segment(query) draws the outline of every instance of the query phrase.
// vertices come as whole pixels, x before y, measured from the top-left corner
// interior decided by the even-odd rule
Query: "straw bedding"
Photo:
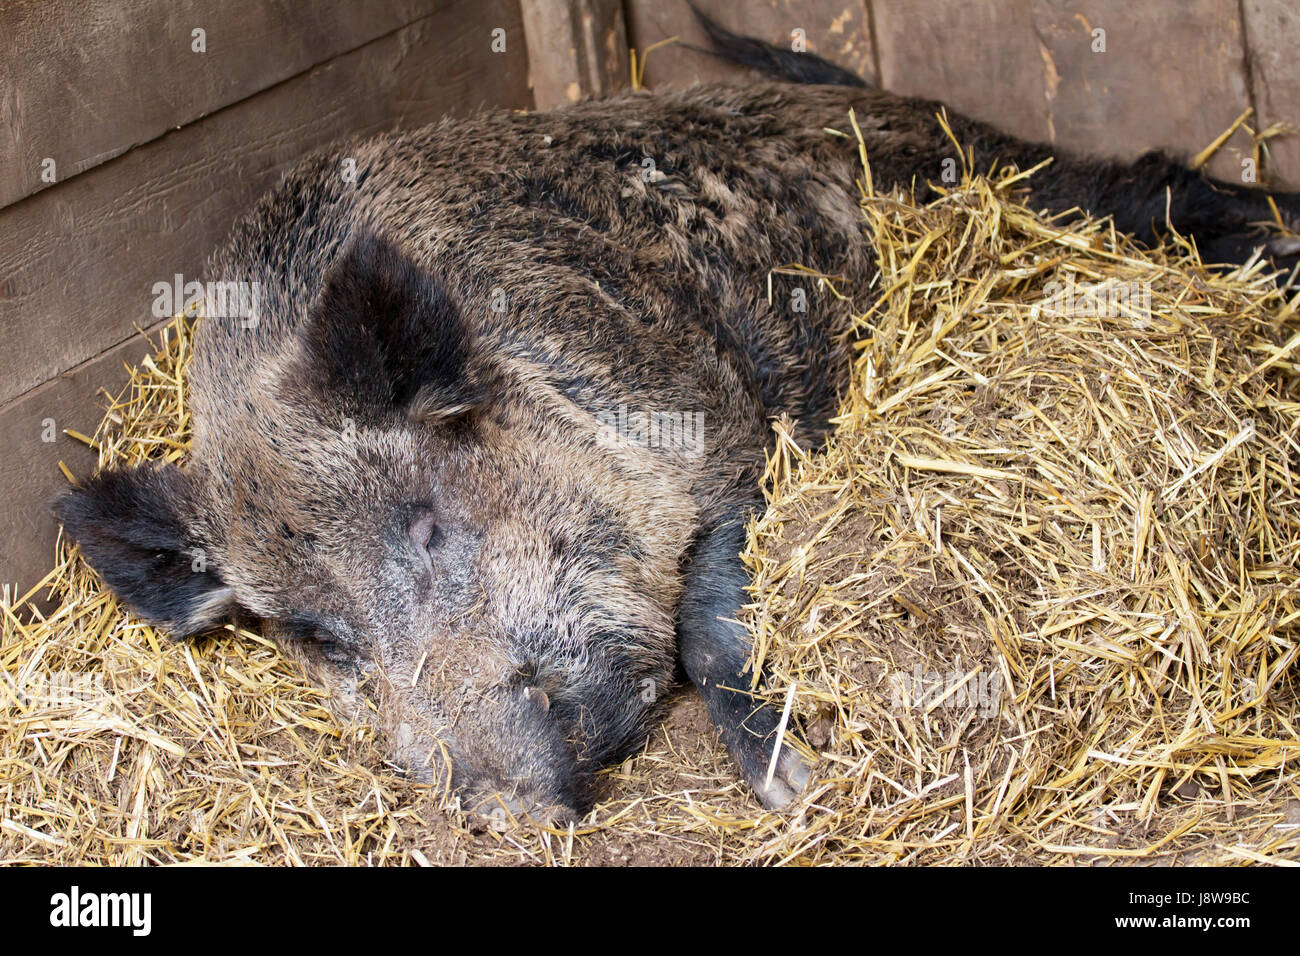
[[[127,614],[63,545],[52,573],[29,596],[5,598],[0,626],[0,861],[52,863],[999,863],[1300,862],[1300,740],[1297,735],[1300,520],[1296,483],[1300,478],[1300,322],[1261,264],[1226,277],[1207,273],[1184,243],[1142,252],[1100,222],[1046,223],[1016,201],[1023,174],[993,170],[922,206],[863,187],[864,237],[879,253],[878,287],[837,292],[872,306],[856,318],[858,360],[833,434],[823,449],[798,448],[781,421],[766,480],[769,510],[753,525],[745,558],[754,575],[753,602],[744,612],[774,697],[822,759],[799,807],[763,814],[736,782],[696,696],[683,692],[644,751],[607,773],[607,799],[574,831],[482,829],[388,767],[370,729],[339,723],[321,691],[268,638],[241,630],[179,645]],[[167,329],[90,440],[105,466],[184,457],[188,429],[185,372],[194,320],[181,316]]]

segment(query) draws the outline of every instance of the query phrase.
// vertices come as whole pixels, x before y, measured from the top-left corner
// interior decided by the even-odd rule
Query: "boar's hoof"
[[[768,776],[773,750],[779,738],[780,717],[777,711],[746,692],[706,681],[700,688],[711,717],[729,753],[739,766],[742,776],[766,809],[781,809],[792,803],[802,792],[809,781],[814,764],[783,740],[777,762],[769,780]]]
[[[790,746],[783,745],[776,767],[769,783],[765,764],[760,774],[749,782],[764,807],[770,810],[781,810],[793,803],[807,786],[814,764]]]
[[[1290,236],[1280,236],[1270,240],[1267,244],[1267,252],[1274,256],[1290,256],[1300,253],[1300,237]]]
[[[779,739],[780,716],[777,711],[746,692],[706,682],[701,689],[712,718],[728,751],[739,766],[741,774],[766,809],[782,809],[796,800],[809,781],[814,764],[783,740],[777,762],[769,781],[768,776],[773,750]]]

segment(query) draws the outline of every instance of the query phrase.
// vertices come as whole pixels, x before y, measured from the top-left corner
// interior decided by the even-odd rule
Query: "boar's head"
[[[458,789],[470,807],[562,819],[586,812],[593,800],[593,772],[642,741],[656,701],[674,678],[674,620],[683,543],[689,536],[692,505],[682,489],[600,443],[598,422],[534,375],[520,373],[488,337],[475,332],[474,311],[393,245],[366,233],[341,248],[303,314],[277,348],[232,347],[239,330],[205,329],[200,345],[245,368],[240,389],[221,387],[218,375],[195,368],[196,436],[188,464],[103,472],[60,500],[55,509],[84,556],[133,611],[183,639],[243,615],[260,619],[300,650],[311,668],[338,694],[369,688],[398,760],[421,778]]]

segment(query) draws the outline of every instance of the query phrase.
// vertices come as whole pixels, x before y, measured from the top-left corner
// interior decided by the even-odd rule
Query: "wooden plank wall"
[[[148,349],[136,331],[161,325],[151,313],[153,284],[178,274],[197,278],[204,258],[235,220],[297,157],[335,138],[418,124],[488,106],[531,108],[526,40],[518,0],[323,0],[310,4],[237,0],[216,4],[194,0],[31,0],[0,6],[0,416],[0,581],[23,591],[37,582],[52,562],[55,525],[44,504],[64,482],[56,466],[61,459],[78,475],[94,468],[94,453],[62,433],[65,427],[91,433],[102,416],[102,388],[115,393],[125,381],[123,362],[137,363]],[[493,50],[493,30],[504,30],[505,51]],[[52,158],[54,182],[41,177]],[[203,30],[202,53],[194,31]]]
[[[699,0],[699,6],[729,28],[789,46],[798,32],[806,47],[896,92],[942,100],[955,109],[1027,137],[1098,155],[1131,156],[1151,147],[1164,147],[1190,155],[1202,149],[1249,107],[1256,109],[1251,122],[1258,130],[1280,121],[1300,124],[1300,68],[1291,64],[1300,41],[1300,10],[1292,0],[1170,0],[1140,4],[1127,0],[753,0]],[[639,50],[669,36],[680,35],[682,43],[652,51],[644,73],[647,87],[744,78],[745,72],[685,48],[705,43],[685,5],[653,0],[624,0],[629,44]],[[1270,152],[1270,171],[1279,181],[1300,187],[1300,139],[1278,140]],[[1212,162],[1210,169],[1222,178],[1240,177],[1242,157],[1249,155],[1249,137],[1239,132]]]
[[[648,88],[746,77],[745,72],[687,47],[704,43],[685,3],[674,0],[319,0],[307,5],[274,0],[116,0],[28,0],[0,5],[0,523],[0,585],[31,586],[48,567],[56,530],[43,505],[60,484],[59,459],[82,475],[94,467],[93,453],[61,433],[66,427],[89,433],[100,419],[101,390],[116,391],[146,348],[136,330],[157,328],[151,286],[174,275],[194,276],[235,217],[298,156],[334,138],[424,122],[490,105],[545,108],[628,85],[627,52],[675,35],[681,42],[651,52],[643,74]],[[797,42],[894,91],[933,98],[1019,134],[1096,154],[1129,156],[1156,145],[1196,153],[1249,107],[1257,129],[1282,120],[1300,124],[1300,70],[1289,63],[1300,42],[1300,15],[1289,0],[1184,0],[1148,4],[1101,0],[698,0],[703,8],[730,28],[786,45]],[[1300,187],[1300,140],[1273,141],[1266,174]],[[1249,140],[1240,132],[1212,163],[1216,175],[1237,177]]]

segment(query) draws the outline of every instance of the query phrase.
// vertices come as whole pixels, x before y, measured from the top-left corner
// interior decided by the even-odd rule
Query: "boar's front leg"
[[[739,556],[745,545],[745,512],[737,509],[731,516],[704,530],[698,537],[685,573],[685,587],[679,609],[677,634],[679,653],[684,670],[701,692],[713,722],[730,754],[740,766],[742,775],[768,809],[786,806],[803,790],[812,767],[804,757],[783,742],[775,771],[768,782],[768,769],[776,740],[780,714],[744,690],[750,685],[750,676],[743,672],[751,647],[747,631],[736,620],[745,601],[748,575]]]

